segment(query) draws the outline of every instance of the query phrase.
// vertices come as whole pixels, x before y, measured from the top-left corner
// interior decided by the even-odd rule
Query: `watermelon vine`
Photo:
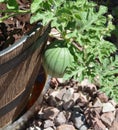
[[[51,27],[56,29],[60,34],[61,38],[67,43],[66,50],[68,49],[73,58],[72,62],[68,63],[65,68],[64,62],[69,60],[67,56],[63,58],[63,62],[57,62],[58,58],[60,61],[60,54],[63,49],[63,41],[61,47],[60,52],[53,49],[53,53],[47,48],[43,55],[47,57],[47,51],[50,56],[48,61],[44,58],[45,63],[45,67],[52,76],[59,77],[63,76],[66,80],[72,77],[77,80],[81,82],[83,79],[88,78],[92,82],[98,84],[102,91],[106,91],[108,95],[118,101],[118,91],[114,91],[118,88],[118,76],[116,76],[118,72],[118,57],[115,53],[117,48],[113,43],[107,40],[111,35],[111,33],[116,27],[112,24],[113,19],[112,15],[108,12],[108,8],[103,5],[99,5],[94,2],[86,0],[80,1],[82,0],[66,0],[54,1],[56,0],[45,1],[41,0],[39,4],[40,8],[34,9],[36,3],[32,4],[31,8],[33,13],[31,20],[31,23],[40,19],[41,19],[44,25],[51,21]],[[63,73],[60,73],[60,67],[64,65]],[[55,43],[57,44],[61,42],[59,41]],[[52,49],[54,44],[52,42]],[[46,10],[45,7],[49,7]],[[59,63],[58,65],[54,63]],[[53,60],[50,59],[52,57]]]
[[[0,0],[0,2],[4,2],[7,3],[7,10],[1,10],[0,13],[7,14],[2,18],[0,18],[0,22],[6,18],[9,18],[10,16],[14,16],[18,14],[31,13],[31,17],[30,22],[32,23],[36,22],[41,21],[44,26],[51,22],[51,27],[56,29],[60,34],[60,38],[63,40],[57,40],[50,44],[46,49],[43,56],[43,63],[47,72],[51,75],[57,77],[62,77],[68,79],[72,77],[77,80],[81,82],[83,79],[88,78],[91,82],[98,83],[101,90],[106,92],[111,98],[118,100],[118,90],[117,92],[118,84],[118,56],[116,52],[117,48],[116,43],[112,43],[110,39],[112,30],[118,37],[118,26],[114,26],[112,22],[114,17],[108,12],[108,7],[99,3],[99,5],[91,0],[33,0],[31,5],[30,10],[19,10],[18,5],[16,0]],[[112,13],[116,14],[118,12],[114,13],[115,9]],[[13,2],[15,4],[10,4]]]

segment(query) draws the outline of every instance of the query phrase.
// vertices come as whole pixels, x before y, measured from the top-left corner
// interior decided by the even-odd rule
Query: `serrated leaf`
[[[105,6],[101,5],[99,8],[99,12],[98,12],[100,15],[105,14],[108,10],[109,9]]]
[[[34,13],[39,9],[40,5],[43,1],[44,0],[33,0],[32,4],[31,5],[31,13]]]
[[[43,13],[37,12],[36,14],[31,16],[30,22],[31,24],[40,20],[42,20],[43,25],[45,25],[49,23],[52,19],[53,17],[53,13],[51,12],[47,12]]]

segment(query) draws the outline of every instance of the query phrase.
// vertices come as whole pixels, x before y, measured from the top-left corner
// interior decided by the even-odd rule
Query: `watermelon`
[[[69,48],[68,50],[66,43],[65,45],[63,40],[57,40],[55,41],[49,45],[47,47],[44,52],[43,56],[42,60],[43,58],[43,65],[46,72],[53,77],[60,78],[62,78],[65,72],[67,67],[71,65],[73,58],[72,54],[70,53]]]

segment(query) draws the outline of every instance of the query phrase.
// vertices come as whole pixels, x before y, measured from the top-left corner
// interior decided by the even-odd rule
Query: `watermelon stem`
[[[73,46],[79,50],[79,51],[83,51],[83,47],[82,47],[76,43],[75,42],[71,42]]]

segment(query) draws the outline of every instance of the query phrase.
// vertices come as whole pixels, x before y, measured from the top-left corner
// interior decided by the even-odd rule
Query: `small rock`
[[[100,115],[102,111],[102,107],[98,107],[94,108],[96,112]]]
[[[43,129],[44,130],[55,130],[51,127],[47,127],[49,128]]]
[[[88,79],[84,79],[81,83],[81,86],[86,86],[91,83],[90,82]]]
[[[56,130],[56,126],[54,126],[53,129]]]
[[[51,78],[50,82],[50,86],[53,88],[57,88],[59,84],[57,80],[55,79],[57,78]]]
[[[73,88],[74,86],[77,82],[76,80],[72,79],[70,79],[70,81],[69,86]]]
[[[93,126],[93,130],[106,130],[106,126],[101,122],[101,119],[100,121],[97,117],[95,120],[95,122]]]
[[[77,104],[78,105],[74,105],[72,108],[72,111],[77,112],[75,111],[82,113],[83,111],[83,109]]]
[[[68,125],[70,125],[74,126],[74,124],[71,120],[70,122],[69,120]]]
[[[42,118],[44,114],[42,111],[43,109],[43,107],[40,107],[42,108],[38,111],[38,115],[39,119],[43,119]]]
[[[57,80],[60,84],[64,83],[64,82],[63,78],[57,78]]]
[[[55,96],[59,93],[58,89],[57,91],[54,91],[50,93],[50,96],[55,97],[57,97]]]
[[[73,99],[75,103],[76,103],[80,96],[80,94],[78,93],[74,93]]]
[[[102,104],[99,98],[96,98],[93,104],[93,107],[102,107]]]
[[[105,93],[101,92],[100,91],[97,95],[101,102],[104,103],[108,102],[108,97]]]
[[[104,113],[101,115],[101,119],[104,124],[109,128],[111,126],[114,119],[115,118],[114,113],[110,112],[106,112],[108,113]]]
[[[117,108],[115,115],[115,119],[118,123],[118,110]]]
[[[76,94],[78,92],[80,88],[80,85],[77,81],[77,83],[73,85],[74,91]]]
[[[75,126],[65,124],[61,124],[63,125],[58,126],[56,130],[77,130],[73,127]]]
[[[70,120],[72,113],[68,111],[64,111],[64,114],[68,123],[69,119]]]
[[[63,106],[64,110],[67,110],[74,106],[74,101],[72,99],[67,102],[63,103]]]
[[[63,100],[62,99],[67,90],[65,89],[67,88],[63,88],[63,89],[57,91],[57,95],[56,93],[55,98],[57,101]]]
[[[111,103],[115,108],[117,104],[114,100],[109,100],[110,104]]]
[[[46,128],[54,126],[54,125],[53,121],[49,120],[46,120],[42,123],[44,123],[44,128]]]
[[[34,130],[34,127],[30,127],[25,130]]]
[[[103,103],[103,107],[102,111],[103,113],[106,112],[110,112],[115,111],[115,108],[111,103],[107,102],[108,103]]]
[[[57,108],[61,111],[63,108],[63,101],[59,101],[58,103],[57,101],[57,107],[55,108]]]
[[[84,124],[85,124],[85,116],[81,113],[79,113],[81,112],[76,109],[75,109],[70,113],[72,113],[71,120],[72,121],[73,121],[75,125],[78,129]]]
[[[88,127],[86,125],[82,125],[80,128],[80,129],[77,130],[88,130]]]
[[[42,123],[41,120],[37,121],[38,120],[34,120],[32,123],[32,125],[40,127]]]
[[[91,100],[88,104],[89,109],[90,108],[93,107],[93,102]]]
[[[54,99],[59,92],[59,90],[54,90],[56,91],[52,91],[50,94],[50,96],[54,97]]]
[[[85,119],[86,117],[86,121],[91,127],[95,122],[96,117],[98,119],[100,119],[100,115],[99,115],[98,111],[97,111],[93,108],[88,108],[84,111]]]
[[[41,126],[42,125],[42,121],[37,121],[38,126]]]
[[[63,95],[62,100],[65,102],[67,102],[73,98],[74,90],[73,88],[69,88],[65,91],[67,92]]]
[[[82,90],[88,93],[93,95],[93,91],[94,93],[97,89],[95,85],[91,83],[90,82],[88,79],[85,79],[81,82]]]
[[[66,123],[66,118],[63,112],[60,112],[55,119],[55,122],[58,127],[60,125]]]
[[[87,92],[92,95],[94,94],[95,91],[96,93],[97,89],[95,85],[91,83],[92,84],[89,84],[84,88],[86,92]]]
[[[41,130],[41,128],[36,126],[35,126],[33,130]]]
[[[115,118],[113,122],[111,128],[110,126],[109,130],[118,130],[118,109],[116,109]]]
[[[85,125],[86,123],[85,122],[85,118],[83,114],[78,115],[80,116],[75,116],[74,119],[74,124],[77,129],[82,130],[84,127],[85,129],[83,130],[87,130],[87,126]]]
[[[44,109],[43,112],[44,114],[42,116],[43,119],[49,119],[54,120],[54,119],[57,115],[59,112],[59,110],[57,108],[53,107],[48,107]]]
[[[114,121],[112,125],[109,129],[110,130],[118,130],[118,122],[116,121]]]
[[[57,106],[57,102],[55,98],[56,97],[54,97],[51,95],[50,95],[47,101],[50,106],[52,106],[56,107]]]
[[[79,92],[80,96],[77,102],[80,107],[82,107],[87,106],[85,105],[89,102],[88,101],[87,95],[82,94],[84,93]]]
[[[79,108],[74,108],[72,112],[71,111],[72,115],[71,117],[72,119],[74,122],[75,117],[79,117],[80,115],[80,113]]]

